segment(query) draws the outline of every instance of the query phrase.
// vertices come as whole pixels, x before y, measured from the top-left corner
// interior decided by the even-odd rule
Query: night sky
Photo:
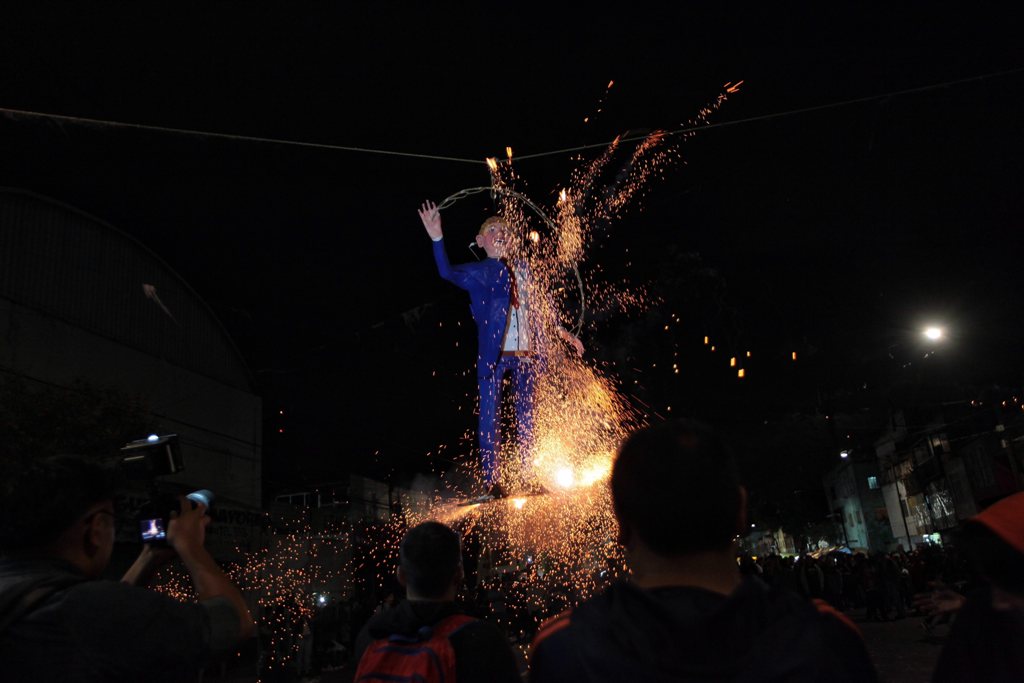
[[[279,4],[221,3],[200,9],[168,3],[50,6],[22,3],[0,21],[0,107],[166,127],[461,158],[481,163],[422,159],[0,117],[0,185],[27,189],[74,205],[134,236],[168,263],[211,305],[245,356],[265,405],[267,478],[271,487],[338,477],[348,471],[401,476],[447,463],[425,456],[443,442],[459,453],[459,436],[472,426],[474,336],[464,294],[436,277],[427,239],[414,211],[421,201],[490,182],[482,160],[512,147],[517,157],[611,140],[622,132],[680,128],[728,82],[745,81],[711,121],[721,124],[685,140],[682,157],[596,245],[585,278],[643,285],[666,305],[618,318],[594,314],[581,334],[591,353],[657,414],[690,414],[721,423],[824,410],[840,397],[851,410],[857,393],[901,381],[907,359],[922,373],[917,329],[929,319],[947,324],[951,337],[934,364],[959,383],[1021,385],[1023,328],[1019,268],[1024,160],[1024,49],[1018,17],[962,4],[954,12],[931,3],[896,10],[886,4],[814,3],[666,9],[629,3],[606,9],[480,3],[446,11],[388,3]],[[577,162],[564,153],[516,163],[524,192],[549,207]],[[457,262],[491,204],[483,195],[445,213],[450,256]],[[682,318],[671,337],[684,365],[679,380],[649,369],[669,346],[646,335],[673,312]],[[754,351],[750,375],[743,385],[700,342],[707,333],[729,354]]]

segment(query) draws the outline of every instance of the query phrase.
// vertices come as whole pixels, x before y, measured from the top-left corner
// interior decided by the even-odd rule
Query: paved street
[[[863,619],[863,610],[851,610],[849,614],[861,629],[869,652],[878,670],[882,683],[927,683],[932,675],[944,638],[948,633],[948,626],[937,626],[930,635],[921,628],[921,618],[913,617],[887,622],[870,622]]]

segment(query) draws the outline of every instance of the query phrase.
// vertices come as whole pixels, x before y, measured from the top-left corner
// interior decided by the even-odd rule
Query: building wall
[[[1024,424],[1018,397],[1012,397],[1001,402],[995,401],[988,405],[971,401],[917,410],[913,422],[925,426],[908,435],[902,414],[897,414],[891,429],[876,442],[876,454],[886,482],[885,497],[893,534],[906,545],[933,541],[935,535],[950,531],[992,502],[1020,489],[1019,462],[1013,459],[1014,451],[1005,434],[1016,433]],[[901,511],[906,517],[906,529],[900,515]]]
[[[66,205],[28,193],[0,188],[0,294],[26,307],[152,356],[242,390],[251,390],[253,384],[243,360],[221,324],[201,298],[166,263],[140,243],[109,224]]]
[[[831,510],[840,516],[847,544],[852,548],[884,549],[889,540],[887,536],[887,510],[881,487],[882,481],[874,462],[851,461],[839,464],[823,478]],[[880,529],[886,529],[886,533],[880,533]],[[874,487],[868,479],[873,478]]]
[[[144,247],[107,224],[55,202],[24,193],[0,190],[0,369],[31,383],[65,388],[78,378],[143,398],[162,433],[178,433],[186,470],[172,479],[184,485],[213,490],[222,509],[251,510],[261,508],[261,457],[262,407],[241,357],[210,310],[175,273]],[[144,438],[146,434],[125,434],[125,441]],[[159,303],[143,286],[154,285]]]
[[[909,550],[922,541],[922,534],[924,530],[919,527],[917,518],[906,505],[906,491],[901,480],[897,480],[883,486],[883,496],[892,534],[905,550]]]

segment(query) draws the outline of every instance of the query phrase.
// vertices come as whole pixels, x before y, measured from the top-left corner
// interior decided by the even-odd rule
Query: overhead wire
[[[339,151],[473,164],[486,164],[486,159],[470,159],[446,155],[430,154],[354,146],[227,133],[110,120],[0,107],[0,113],[12,119],[21,118],[50,120],[84,126],[120,128],[186,136]],[[844,100],[721,122],[708,123],[660,132],[661,135],[670,136],[690,134],[703,131],[778,119],[920,93],[1024,73],[1024,66],[1012,69]],[[612,141],[607,141],[518,156],[517,162],[567,154],[607,147]],[[645,139],[647,134],[620,138],[619,143]]]
[[[300,147],[403,157],[477,164],[486,163],[480,159],[467,159],[456,157],[331,144],[236,134],[205,131],[110,120],[98,119],[0,107],[0,113],[12,118],[18,117],[49,120],[86,126],[131,129],[193,137],[222,139],[235,141],[292,146]]]

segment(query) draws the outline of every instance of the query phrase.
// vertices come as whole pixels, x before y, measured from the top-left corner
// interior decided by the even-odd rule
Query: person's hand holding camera
[[[207,507],[201,503],[197,503],[183,496],[179,496],[180,511],[171,511],[167,534],[167,542],[183,559],[204,548],[206,528],[210,522],[210,518],[206,513]]]
[[[205,514],[206,506],[192,501],[183,496],[179,496],[180,512],[171,511],[167,534],[167,545],[152,543],[144,543],[139,556],[122,578],[123,582],[141,586],[149,583],[159,569],[177,558],[192,558],[205,553],[205,530],[211,519]]]

